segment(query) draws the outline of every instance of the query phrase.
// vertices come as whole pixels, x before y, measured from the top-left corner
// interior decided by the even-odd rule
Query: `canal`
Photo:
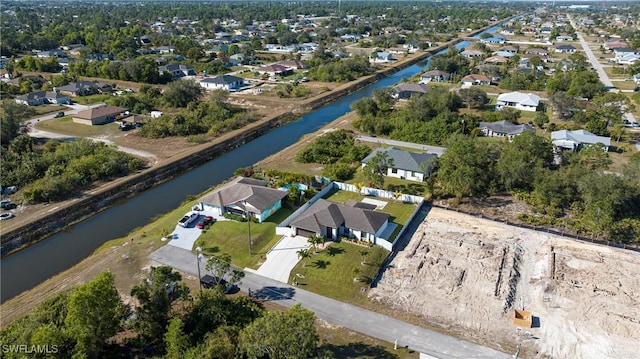
[[[390,86],[419,73],[427,67],[429,59],[423,62],[406,68],[303,116],[298,120],[276,129],[199,167],[110,208],[96,215],[28,248],[2,259],[0,270],[1,303],[33,287],[80,262],[106,241],[124,236],[133,229],[149,223],[152,218],[170,211],[184,201],[187,196],[197,194],[231,177],[237,168],[249,166],[281,150],[298,141],[303,135],[314,132],[326,124],[347,113],[352,102],[361,98],[370,96],[373,90]],[[464,41],[457,44],[456,48],[460,49],[469,46],[470,42]],[[483,32],[495,32],[501,26],[495,26]]]

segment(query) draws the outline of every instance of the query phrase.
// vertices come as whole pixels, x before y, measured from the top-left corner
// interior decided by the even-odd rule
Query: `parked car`
[[[206,227],[208,225],[216,221],[214,219],[212,216],[206,216],[200,220],[196,225],[196,228],[202,229]]]
[[[54,118],[60,118],[65,116],[65,113],[62,111],[58,112],[54,115]]]
[[[5,209],[10,209],[12,208],[12,204],[10,200],[1,200],[0,203],[0,208]]]
[[[201,279],[201,283],[204,288],[211,288],[215,286],[220,286],[223,290],[224,293],[229,293],[233,286],[230,286],[226,280],[221,278],[216,277],[206,274],[208,275],[204,275]]]
[[[192,222],[198,218],[198,214],[194,212],[192,212],[186,215],[178,221],[178,225],[184,227],[186,227]]]
[[[0,220],[8,220],[13,218],[16,216],[12,213],[3,213],[1,214],[0,215]]]

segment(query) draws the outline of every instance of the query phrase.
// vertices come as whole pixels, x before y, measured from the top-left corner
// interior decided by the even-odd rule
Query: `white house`
[[[370,62],[377,63],[384,63],[389,62],[394,60],[391,54],[387,52],[376,52],[377,53],[371,55],[375,55],[370,57]]]
[[[505,107],[509,107],[521,110],[527,111],[531,111],[535,112],[540,102],[540,97],[534,94],[528,93],[526,94],[518,92],[513,92],[509,93],[499,94],[496,105],[496,109],[501,109]]]
[[[414,181],[422,182],[430,175],[433,170],[433,162],[437,156],[436,154],[430,154],[422,152],[410,152],[391,147],[392,148],[385,148],[379,147],[373,151],[365,158],[361,161],[363,169],[379,152],[383,152],[387,154],[387,158],[393,160],[393,165],[387,171],[387,176]]]
[[[574,46],[570,45],[557,45],[554,50],[557,53],[574,53],[576,52],[576,48]]]
[[[35,91],[37,92],[32,92],[16,97],[15,102],[19,104],[24,104],[30,106],[36,106],[46,104],[64,104],[69,103],[70,99],[69,96],[61,94],[57,92],[53,91]]]
[[[220,89],[228,91],[235,91],[239,89],[245,85],[244,79],[240,77],[229,75],[223,75],[212,78],[206,78],[200,81],[200,86],[208,90],[213,90]]]
[[[598,136],[585,130],[577,130],[573,131],[563,130],[559,131],[553,131],[551,134],[552,143],[557,147],[577,151],[584,147],[593,145],[597,143],[603,144],[605,153],[610,148],[610,137]]]
[[[639,61],[640,61],[640,55],[638,54],[629,53],[620,57],[617,59],[617,63],[623,65],[632,65]]]
[[[420,77],[420,84],[424,84],[428,83],[432,81],[437,82],[444,82],[449,81],[451,75],[448,73],[443,71],[437,70],[432,70],[422,74]]]
[[[267,182],[250,178],[239,177],[199,199],[201,209],[206,212],[209,211],[217,215],[222,215],[229,213],[245,216],[246,214],[257,219],[261,223],[277,211],[282,207],[282,199],[287,196],[288,192],[267,187]]]

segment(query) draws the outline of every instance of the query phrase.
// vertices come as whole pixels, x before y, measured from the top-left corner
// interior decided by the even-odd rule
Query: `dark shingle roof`
[[[226,185],[200,198],[201,202],[220,207],[237,204],[243,206],[245,202],[249,206],[258,213],[261,213],[272,205],[277,201],[287,196],[287,192],[271,188],[266,187],[266,182],[249,178],[239,177]]]
[[[517,125],[505,120],[494,122],[480,122],[479,126],[482,130],[482,128],[488,128],[497,133],[503,133],[509,135],[517,135],[522,133],[525,131],[534,131],[533,127],[527,124],[517,124]]]
[[[360,162],[367,164],[378,152],[386,152],[389,159],[393,159],[393,168],[423,173],[425,169],[421,168],[421,163],[427,163],[431,167],[430,163],[438,156],[435,154],[430,154],[422,152],[411,152],[405,151],[395,148],[385,148],[379,147],[373,151],[364,159]]]
[[[207,78],[202,80],[201,82],[209,83],[226,85],[227,84],[231,84],[236,82],[243,81],[243,78],[238,77],[230,75],[222,75],[212,78]]]
[[[369,233],[376,233],[389,218],[389,214],[385,213],[343,204],[334,203],[324,199],[319,199],[289,225],[318,233],[323,233],[326,227],[335,228],[342,226],[350,229],[362,231]]]

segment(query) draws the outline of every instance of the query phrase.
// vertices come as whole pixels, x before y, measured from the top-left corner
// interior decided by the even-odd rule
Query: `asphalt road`
[[[367,142],[378,143],[408,148],[412,148],[425,151],[429,153],[434,153],[440,158],[447,148],[419,144],[399,141],[381,138],[376,137],[364,136],[357,136],[356,140]]]
[[[456,338],[445,335],[386,316],[315,294],[293,286],[267,278],[245,270],[245,276],[239,286],[242,291],[247,292],[251,291],[254,295],[287,307],[291,307],[297,304],[315,312],[317,317],[360,333],[393,343],[397,340],[397,345],[430,355],[437,358],[450,359],[511,358],[511,355]],[[171,266],[180,271],[195,275],[204,275],[204,260],[200,261],[199,271],[195,254],[183,249],[165,245],[151,254],[151,259],[159,263]]]

